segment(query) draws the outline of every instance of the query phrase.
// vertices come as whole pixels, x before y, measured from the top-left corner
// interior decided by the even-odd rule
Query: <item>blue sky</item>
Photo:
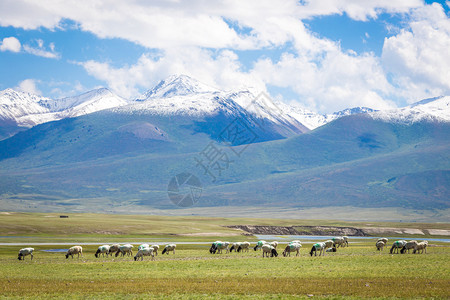
[[[316,112],[331,112],[348,107],[365,106],[379,109],[406,105],[424,98],[450,94],[450,40],[449,1],[390,0],[349,1],[241,1],[213,2],[200,0],[180,2],[148,1],[111,1],[107,3],[92,1],[48,1],[45,5],[21,0],[4,0],[0,5],[0,89],[13,88],[54,98],[76,95],[100,86],[106,86],[119,95],[131,100],[169,75],[183,73],[222,89],[240,89],[249,87],[267,91],[274,97],[287,102],[294,101]]]

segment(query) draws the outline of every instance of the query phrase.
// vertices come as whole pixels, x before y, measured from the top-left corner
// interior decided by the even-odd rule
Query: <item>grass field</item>
[[[262,251],[213,255],[209,254],[207,244],[178,244],[175,255],[158,255],[154,262],[145,257],[143,261],[134,262],[132,257],[116,258],[94,258],[97,245],[83,246],[84,256],[79,259],[65,259],[64,253],[49,253],[41,250],[69,247],[55,245],[35,246],[35,258],[31,262],[29,255],[24,262],[17,259],[18,246],[0,246],[0,297],[41,299],[50,297],[63,298],[105,298],[132,299],[161,298],[196,299],[210,298],[231,299],[245,298],[260,299],[310,298],[311,296],[335,299],[344,298],[450,298],[450,244],[432,242],[426,254],[390,255],[386,248],[382,253],[376,251],[372,240],[352,240],[350,247],[341,249],[324,257],[310,257],[308,253],[312,242],[304,241],[300,257],[262,258]],[[13,240],[22,242],[51,241],[54,235],[58,240],[80,242],[95,240],[97,230],[99,239],[108,239],[105,230],[118,230],[109,236],[109,240],[128,240],[132,238],[140,241],[169,239],[176,242],[213,241],[223,234],[222,239],[230,241],[243,240],[255,241],[255,237],[238,235],[233,231],[219,226],[224,222],[251,221],[245,220],[203,218],[170,218],[156,219],[142,216],[147,226],[141,227],[133,216],[73,215],[68,219],[49,217],[42,221],[46,214],[18,214],[14,216],[15,224],[7,224],[4,217],[13,215],[0,215],[1,235],[22,236],[14,238],[3,238],[2,242]],[[123,234],[124,224],[111,227],[114,217],[121,222],[128,219],[129,234]],[[176,235],[194,233],[196,227],[198,233],[210,233],[211,236]],[[71,223],[82,218],[85,223],[77,226]],[[278,248],[280,255],[285,244],[281,243]],[[59,221],[69,221],[61,228]]]

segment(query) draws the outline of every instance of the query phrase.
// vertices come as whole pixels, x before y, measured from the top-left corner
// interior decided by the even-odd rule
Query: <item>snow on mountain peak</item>
[[[121,106],[127,104],[126,100],[114,94],[109,90],[105,88],[99,88],[82,94],[77,96],[64,98],[55,100],[40,101],[41,105],[48,108],[52,112],[64,112],[68,116],[72,117],[86,114],[105,109]]]
[[[9,89],[0,92],[0,120],[5,120],[16,123],[19,126],[29,127],[46,122],[53,121],[69,117],[73,117],[82,115],[127,104],[128,102],[113,93],[107,89],[103,88],[87,92],[78,96],[54,100],[52,99]]]
[[[36,95],[28,93],[12,90],[14,89],[7,89],[0,92],[0,120],[6,120],[16,122],[17,118],[29,115],[38,114],[43,114],[48,112],[47,108],[40,106],[39,101],[51,100],[50,99]]]
[[[218,90],[214,88],[200,82],[186,75],[172,75],[165,79],[160,81],[155,87],[145,93],[141,98],[137,99],[138,101],[142,101],[149,98],[166,98],[176,96],[180,96],[196,94],[217,92]]]
[[[380,111],[369,113],[373,118],[387,122],[410,124],[421,121],[431,121],[450,122],[450,96],[432,98],[423,100],[402,108]]]

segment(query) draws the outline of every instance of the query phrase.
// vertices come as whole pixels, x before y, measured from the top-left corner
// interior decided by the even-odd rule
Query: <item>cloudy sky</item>
[[[394,0],[229,0],[213,1],[203,0],[107,1],[79,0],[0,0],[0,89],[13,88],[54,98],[75,95],[104,85],[125,98],[132,99],[153,86],[160,80],[172,74],[187,74],[205,83],[225,90],[249,87],[268,91],[271,96],[288,102],[295,101],[316,112],[333,112],[347,107],[366,106],[378,109],[405,105],[424,98],[450,94],[450,1]]]

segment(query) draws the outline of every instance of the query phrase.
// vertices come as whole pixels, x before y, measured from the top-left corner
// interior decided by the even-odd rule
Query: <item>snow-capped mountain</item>
[[[46,122],[58,120],[65,118],[79,116],[102,110],[120,106],[127,104],[127,101],[111,92],[107,89],[101,88],[83,94],[78,96],[59,99],[55,100],[9,89],[0,92],[0,119],[6,121],[15,122],[18,126],[27,127],[31,127]]]
[[[74,97],[69,97],[56,100],[43,100],[39,101],[39,104],[47,108],[52,112],[62,112],[69,117],[74,117],[94,112],[105,109],[126,105],[128,102],[124,99],[116,95],[106,88],[102,88],[93,90]]]
[[[379,111],[369,113],[373,118],[387,122],[410,124],[421,121],[429,121],[450,122],[450,99],[449,95],[444,97],[441,97],[426,99],[405,107],[396,109]]]
[[[280,101],[274,101],[267,94],[248,90],[225,91],[210,86],[185,75],[173,75],[161,81],[154,87],[138,98],[132,101],[128,101],[116,95],[106,88],[96,89],[77,96],[60,99],[53,99],[7,89],[0,92],[0,127],[12,124],[19,127],[30,127],[46,122],[84,115],[111,108],[113,112],[133,114],[149,114],[165,116],[176,115],[195,117],[209,117],[219,114],[224,114],[230,117],[239,117],[254,121],[255,119],[266,120],[276,125],[279,129],[284,128],[291,134],[305,132],[319,127],[342,117],[357,114],[368,114],[373,118],[387,122],[406,123],[411,123],[423,120],[450,121],[449,97],[442,97],[423,100],[407,107],[390,110],[376,111],[370,108],[362,107],[347,109],[330,114],[319,114],[306,109],[299,104],[293,103],[287,104]],[[15,134],[6,132],[6,136]]]
[[[306,109],[300,105],[295,103],[287,104],[280,102],[276,102],[276,105],[280,107],[284,113],[294,118],[309,129],[312,130],[324,125],[341,117],[356,114],[363,114],[376,111],[372,109],[365,107],[357,107],[336,112],[329,114],[319,114]]]
[[[149,98],[168,98],[176,96],[183,96],[196,94],[196,95],[204,93],[211,93],[218,92],[219,90],[209,86],[186,75],[172,75],[165,79],[160,81],[157,85],[145,93],[144,95],[137,99],[137,101],[141,101],[145,100]]]
[[[255,119],[266,120],[292,131],[298,134],[309,130],[294,118],[286,114],[276,105],[272,101],[267,95],[263,93],[256,95],[249,90],[235,91],[223,91],[213,88],[194,79],[185,75],[180,76],[172,76],[160,82],[153,88],[137,99],[133,103],[126,106],[115,109],[116,112],[137,113],[149,113],[157,115],[181,115],[194,117],[207,116],[213,116],[222,113],[228,116],[235,117],[243,117],[250,121]]]
[[[0,120],[7,121],[14,121],[18,118],[30,115],[35,115],[49,113],[48,109],[44,107],[39,104],[40,101],[50,101],[50,99],[27,93],[19,92],[12,89],[7,89],[0,92]]]

